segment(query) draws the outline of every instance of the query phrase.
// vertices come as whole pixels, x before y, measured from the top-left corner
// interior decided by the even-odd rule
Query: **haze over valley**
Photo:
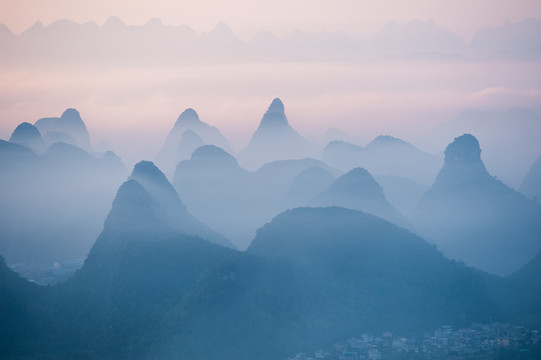
[[[390,0],[389,4],[336,2],[254,4],[236,0],[228,7],[206,0],[210,10],[164,1],[130,6],[119,0],[98,8],[82,0],[78,6],[54,0],[50,9],[32,0],[27,14],[23,5],[0,4],[0,117],[0,359],[296,359],[538,359],[541,352],[541,10],[525,0],[512,7],[496,1],[489,10],[484,0],[429,5],[420,0],[409,0],[410,9]]]

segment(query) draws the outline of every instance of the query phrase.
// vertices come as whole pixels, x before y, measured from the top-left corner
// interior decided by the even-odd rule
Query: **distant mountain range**
[[[470,44],[466,44],[459,36],[431,21],[413,20],[404,24],[390,22],[379,32],[370,38],[353,38],[342,32],[309,33],[297,30],[283,39],[270,32],[259,32],[248,42],[241,41],[225,23],[219,23],[212,31],[199,33],[187,26],[165,26],[156,18],[140,26],[125,25],[118,17],[111,17],[101,27],[92,22],[80,24],[67,20],[58,20],[47,26],[38,22],[19,35],[15,35],[4,25],[0,26],[0,42],[4,55],[0,61],[4,65],[29,64],[39,59],[41,65],[69,62],[83,65],[96,64],[167,64],[212,62],[265,61],[320,61],[398,59],[413,59],[439,61],[474,59],[491,59],[539,61],[541,57],[541,20],[531,18],[515,23],[505,23],[502,27],[478,30]]]

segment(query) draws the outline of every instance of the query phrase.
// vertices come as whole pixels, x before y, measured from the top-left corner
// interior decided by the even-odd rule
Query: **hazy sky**
[[[155,0],[151,1],[125,0],[0,0],[0,22],[5,24],[16,33],[23,31],[39,20],[45,25],[59,19],[68,19],[78,22],[94,21],[101,25],[109,16],[117,15],[129,24],[142,24],[154,17],[160,18],[165,24],[175,25],[186,24],[199,31],[209,31],[220,21],[224,21],[239,33],[253,29],[263,29],[283,31],[297,27],[308,30],[344,30],[352,34],[361,34],[374,32],[390,20],[406,22],[412,19],[431,20],[461,35],[468,41],[475,30],[481,27],[495,27],[503,24],[506,19],[516,22],[528,17],[541,17],[541,0],[349,0],[231,0],[227,1],[215,0],[182,1],[174,0]]]
[[[466,108],[499,109],[521,106],[541,111],[541,64],[533,62],[520,65],[502,62],[489,63],[437,63],[346,64],[342,63],[292,64],[287,63],[196,66],[181,66],[174,68],[138,68],[98,67],[90,69],[57,68],[53,71],[40,68],[0,69],[0,138],[7,139],[17,124],[25,121],[33,123],[39,118],[59,115],[70,106],[79,110],[89,129],[94,146],[102,139],[109,140],[115,149],[128,163],[153,158],[180,113],[189,106],[195,108],[203,121],[218,127],[228,138],[237,152],[244,147],[273,97],[283,98],[291,125],[306,136],[320,136],[327,128],[338,127],[367,142],[382,133],[408,138],[412,133],[419,138],[427,135],[434,126],[450,120]],[[283,33],[295,28],[313,31],[324,30],[343,30],[354,35],[370,35],[392,20],[405,23],[413,19],[432,20],[469,40],[479,27],[499,27],[507,20],[517,22],[529,17],[541,18],[541,0],[401,0],[397,1],[385,0],[229,0],[170,1],[104,0],[0,0],[0,21],[18,34],[39,20],[45,25],[60,19],[69,19],[79,23],[94,21],[101,26],[110,16],[118,16],[128,24],[142,24],[155,17],[170,25],[186,24],[199,31],[209,31],[223,20],[238,34],[246,36],[261,28]]]

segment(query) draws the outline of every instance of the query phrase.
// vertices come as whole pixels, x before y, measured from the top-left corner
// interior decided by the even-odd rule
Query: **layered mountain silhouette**
[[[469,133],[456,138],[445,150],[445,162],[432,187],[427,191],[412,218],[416,226],[427,239],[434,242],[447,256],[463,261],[467,264],[494,274],[506,275],[517,270],[530,260],[541,249],[541,207],[535,202],[526,198],[489,174],[480,157],[481,151],[477,139]]]
[[[288,191],[294,179],[303,171],[311,167],[318,166],[335,176],[338,172],[318,160],[312,159],[285,160],[268,163],[255,172],[251,172],[241,167],[233,156],[218,147],[211,145],[205,145],[196,149],[189,160],[181,161],[176,168],[174,180],[174,186],[190,212],[207,224],[232,240],[239,248],[243,249],[247,247],[255,234],[256,230],[275,216],[292,205],[288,202],[289,196],[296,196]]]
[[[65,110],[61,117],[44,118],[37,120],[34,125],[40,132],[45,140],[46,140],[51,144],[55,142],[66,142],[79,147],[88,152],[92,152],[92,147],[90,143],[89,133],[78,111],[75,109],[70,108],[70,109]]]
[[[291,185],[292,181],[304,171],[313,167],[318,167],[328,172],[335,177],[342,174],[340,171],[329,166],[320,160],[309,158],[303,158],[305,159],[289,160],[280,160],[271,162],[264,165],[254,173],[258,182],[263,183],[265,187],[270,188],[280,189],[280,191],[284,191]]]
[[[360,165],[363,161],[365,156],[365,150],[363,147],[341,140],[332,140],[325,147],[321,158],[324,162],[344,171],[348,171],[355,167]]]
[[[332,166],[345,171],[348,171],[355,167],[361,167],[365,168],[373,174],[378,175],[385,175],[405,177],[419,183],[428,185],[432,183],[441,164],[440,159],[436,156],[420,150],[414,146],[400,139],[386,135],[382,135],[377,137],[364,148],[353,144],[342,141],[332,141],[326,146],[322,155],[322,160]]]
[[[22,145],[30,149],[34,152],[38,154],[42,154],[46,149],[46,145],[43,140],[39,131],[35,126],[27,122],[23,122],[17,126],[11,135],[9,141],[15,143]]]
[[[3,159],[1,172],[2,186],[0,190],[2,219],[0,221],[0,231],[3,235],[0,244],[0,252],[10,264],[17,262],[40,264],[49,264],[85,256],[100,232],[115,192],[125,175],[125,168],[121,161],[115,154],[110,152],[98,157],[93,156],[82,149],[72,145],[61,143],[54,143],[43,155],[38,156],[26,147],[8,142],[2,142],[0,146],[0,155]]]
[[[1,315],[14,327],[1,338],[2,353],[7,359],[41,356],[79,358],[143,358],[266,359],[283,358],[300,349],[314,349],[330,346],[340,339],[368,331],[390,331],[402,333],[420,333],[444,323],[459,326],[497,316],[497,309],[488,295],[478,274],[462,265],[448,260],[420,238],[381,219],[361,212],[339,208],[301,208],[285,212],[261,229],[247,253],[231,250],[196,237],[179,234],[137,232],[125,227],[127,219],[160,225],[158,219],[152,217],[155,201],[137,180],[131,178],[121,186],[103,231],[90,253],[82,269],[65,283],[49,288],[36,287],[19,278],[0,261]]]
[[[520,192],[531,198],[535,198],[539,201],[541,198],[541,156],[536,159],[536,160],[532,165],[530,169],[524,178],[522,183],[520,187]]]
[[[475,109],[466,110],[457,115],[455,119],[434,129],[426,141],[432,143],[434,148],[440,149],[447,144],[449,140],[465,133],[470,133],[475,135],[483,145],[483,159],[490,172],[515,189],[519,188],[524,177],[531,165],[541,153],[541,143],[539,139],[541,135],[541,116],[533,110],[524,108],[511,108],[506,110],[496,111],[486,111]]]
[[[407,218],[411,212],[414,211],[424,195],[429,186],[421,184],[405,177],[389,175],[380,175],[375,177],[376,182],[383,188],[383,190],[385,197],[393,207],[395,207],[402,215],[403,213]]]
[[[230,241],[205,225],[187,211],[174,188],[164,175],[152,162],[143,161],[136,164],[130,177],[119,189],[110,214],[106,222],[105,230],[108,230],[108,225],[117,227],[120,231],[127,228],[139,233],[143,232],[151,234],[157,232],[182,233],[203,238],[226,247],[234,247]]]
[[[304,206],[314,197],[326,189],[335,179],[335,178],[330,172],[319,166],[314,166],[307,168],[301,172],[292,180],[286,195],[286,200],[288,205],[293,208],[296,207]]]
[[[245,227],[252,223],[252,217],[251,210],[260,197],[260,195],[251,178],[251,173],[240,167],[234,157],[222,149],[213,145],[205,145],[196,149],[189,160],[182,161],[177,165],[173,183],[177,191],[191,213],[204,222],[229,238],[239,246],[244,241],[249,242],[252,236],[251,232],[246,233]]]
[[[266,163],[277,160],[296,159],[304,158],[309,156],[311,152],[311,147],[307,140],[300,135],[290,126],[284,110],[284,106],[282,102],[279,98],[275,98],[264,115],[257,129],[254,133],[248,146],[238,154],[240,163],[244,166],[250,169],[256,169]]]
[[[184,111],[178,118],[173,128],[169,134],[163,147],[156,157],[156,161],[159,166],[164,169],[167,174],[173,174],[176,166],[180,161],[189,159],[194,150],[203,145],[215,145],[231,153],[231,149],[229,143],[216,127],[213,127],[200,120],[198,115],[193,109],[189,108]]]
[[[322,192],[309,201],[309,206],[337,206],[362,211],[385,219],[402,227],[411,227],[405,217],[389,204],[384,195],[381,187],[367,170],[362,168],[355,168],[337,179],[333,182]]]
[[[6,141],[0,139],[0,167],[3,171],[0,172],[0,176],[5,175],[9,173],[8,169],[15,168],[20,169],[24,167],[25,163],[30,161],[34,161],[38,158],[35,153],[27,147],[16,143]]]

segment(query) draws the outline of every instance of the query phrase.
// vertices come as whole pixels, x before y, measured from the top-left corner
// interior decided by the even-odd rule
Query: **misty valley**
[[[18,124],[8,141],[0,141],[0,357],[7,359],[539,359],[541,348],[541,149],[526,174],[502,174],[501,178],[523,177],[520,186],[511,187],[491,173],[483,163],[483,143],[459,121],[439,129],[438,136],[449,139],[439,153],[428,153],[406,141],[383,133],[363,146],[336,129],[327,133],[324,147],[307,139],[291,126],[281,99],[271,101],[246,148],[236,154],[224,134],[201,119],[193,108],[181,113],[154,159],[142,160],[129,169],[113,151],[95,151],[81,113],[70,108],[59,116]],[[504,129],[511,128],[521,116],[539,127],[541,116],[528,109],[513,109]],[[469,112],[470,125],[476,121],[481,133],[487,131],[486,114]]]

